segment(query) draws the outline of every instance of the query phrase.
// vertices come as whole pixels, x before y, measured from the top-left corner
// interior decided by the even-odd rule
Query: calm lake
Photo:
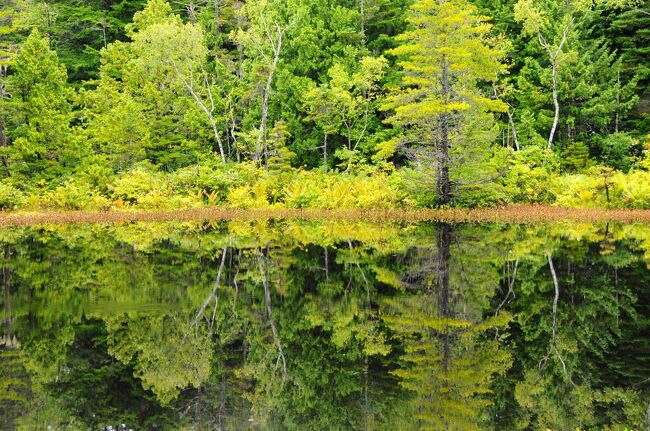
[[[0,347],[0,429],[5,430],[463,430],[645,430],[650,420],[650,224],[495,224],[391,223],[237,220],[224,222],[185,222],[58,225],[3,228],[0,232],[2,279]]]

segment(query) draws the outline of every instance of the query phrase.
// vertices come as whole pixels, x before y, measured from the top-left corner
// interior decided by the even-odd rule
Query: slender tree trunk
[[[188,80],[183,76],[176,64],[173,64],[177,76],[181,81],[197,104],[206,116],[212,128],[215,140],[218,146],[221,159],[224,164],[226,161],[223,144],[219,134],[218,127],[216,120],[214,117],[213,113],[215,109],[214,101],[210,87],[210,84],[205,77],[204,84],[209,97],[210,107],[205,104],[200,95],[196,93],[192,75]]]
[[[265,255],[260,247],[258,258],[258,263],[259,269],[262,274],[262,278],[264,291],[264,299],[267,317],[269,321],[274,342],[278,351],[278,357],[275,365],[282,364],[282,384],[286,380],[287,374],[287,365],[279,335],[273,319],[272,310],[270,289],[269,284],[269,270],[268,266],[269,254],[269,248],[267,245]]]
[[[621,88],[620,81],[620,69],[617,74],[617,83],[616,104],[615,125],[615,133],[619,132],[620,110],[620,92]]]
[[[220,281],[223,271],[225,263],[227,252],[227,247],[223,248],[220,264],[216,279],[213,284],[212,290],[199,309],[196,314],[190,325],[190,328],[194,327],[198,322],[204,313],[207,307],[212,301],[214,298],[215,302],[215,311],[218,302],[217,293],[218,289],[220,285]],[[214,319],[214,314],[216,311],[213,314],[213,321]]]
[[[214,21],[215,29],[215,33],[218,34],[219,30],[219,20],[220,4],[220,0],[215,0],[213,1]]]
[[[511,128],[512,132],[513,139],[515,146],[516,150],[519,151],[520,147],[517,134],[513,116],[512,112],[508,109],[507,113],[509,124]]]
[[[560,107],[558,99],[557,84],[557,63],[556,59],[552,59],[552,91],[554,107],[554,118],[547,145],[547,150],[551,150],[556,130],[558,125],[559,119]]]
[[[12,273],[11,265],[8,261],[11,257],[11,246],[8,244],[4,244],[4,263],[2,266],[3,280],[4,308],[4,313],[5,319],[3,323],[4,325],[4,334],[8,335],[12,333],[11,328],[11,298],[10,293]]]
[[[327,142],[328,134],[326,133],[324,134],[323,149],[323,169],[325,175],[327,172]]]
[[[439,125],[437,148],[436,147],[437,159],[437,182],[436,186],[437,192],[436,199],[438,205],[447,205],[450,201],[450,189],[449,168],[448,164],[449,158],[449,125],[450,115],[447,111],[438,115],[438,127]],[[449,74],[449,63],[443,55],[441,85],[442,96],[445,105],[448,104],[450,91]]]
[[[563,47],[567,40],[568,34],[569,31],[573,22],[572,18],[564,27],[562,38],[555,51],[546,41],[546,40],[540,32],[537,33],[538,43],[547,51],[552,68],[552,92],[554,107],[554,118],[547,145],[547,150],[551,150],[556,131],[559,121],[560,106],[559,104],[557,86],[557,78],[558,60],[559,56],[562,52]]]
[[[557,326],[556,321],[557,311],[559,296],[559,285],[556,272],[553,263],[552,258],[550,252],[547,256],[549,267],[552,277],[554,289],[554,297],[552,309],[552,341],[554,345],[556,338]]]
[[[0,119],[0,148],[1,146],[4,152],[8,146],[8,139],[5,133],[4,123],[3,125],[2,119]],[[3,167],[6,168],[8,167],[8,159],[6,154],[2,154],[1,158],[1,162]],[[7,170],[6,174],[8,177],[9,173]]]
[[[9,144],[9,139],[5,132],[5,128],[4,117],[0,116],[0,146],[3,150],[5,153]],[[2,79],[6,76],[6,66],[0,65],[0,103],[5,98],[9,96],[5,89]],[[2,154],[1,161],[3,167],[6,168],[8,167],[8,158],[6,154]],[[9,172],[7,170],[4,175],[9,176]]]
[[[365,40],[365,0],[360,0],[360,29],[361,33]]]
[[[256,147],[256,159],[260,159],[259,151],[261,151],[264,159],[264,165],[268,166],[268,155],[267,132],[268,110],[268,105],[274,73],[278,64],[283,40],[283,31],[276,23],[277,31],[277,40],[273,47],[274,55],[267,79],[263,95],[262,106],[262,112],[259,130],[259,135]]]
[[[545,364],[550,356],[553,352],[560,362],[564,373],[567,374],[567,366],[558,349],[557,344],[557,313],[560,291],[559,284],[555,268],[553,264],[551,253],[547,253],[547,258],[551,274],[554,287],[554,296],[552,310],[552,331],[549,352],[546,357],[541,360],[539,364],[540,369]],[[574,384],[570,376],[569,379],[572,385]]]

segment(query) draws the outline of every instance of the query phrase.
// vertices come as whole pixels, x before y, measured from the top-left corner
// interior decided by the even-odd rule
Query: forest
[[[3,0],[0,6],[0,208],[7,211],[177,209],[217,206],[248,209],[281,208],[343,209],[445,207],[489,207],[516,204],[545,204],[576,208],[650,209],[650,7],[641,0],[182,0]]]

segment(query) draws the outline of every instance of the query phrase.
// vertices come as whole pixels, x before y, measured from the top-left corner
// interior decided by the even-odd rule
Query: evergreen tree
[[[415,28],[397,37],[404,44],[388,52],[405,58],[400,64],[405,73],[401,85],[393,90],[384,108],[395,111],[389,122],[406,130],[401,142],[415,149],[419,157],[426,156],[435,164],[436,199],[440,206],[450,202],[453,194],[450,167],[465,155],[462,146],[473,118],[487,112],[503,111],[507,108],[502,102],[490,98],[481,91],[481,84],[495,80],[506,70],[501,61],[504,51],[495,46],[496,42],[490,35],[491,26],[477,12],[475,7],[462,0],[419,0],[411,6],[408,20]],[[485,121],[488,117],[482,116],[480,120]]]
[[[41,36],[38,30],[34,30],[21,47],[15,58],[11,75],[7,80],[7,92],[10,96],[2,101],[3,109],[7,111],[7,135],[12,143],[4,148],[6,160],[5,175],[11,174],[17,184],[23,184],[28,180],[34,181],[38,180],[51,181],[68,172],[78,163],[85,153],[82,145],[77,145],[70,126],[72,115],[72,107],[69,101],[70,92],[67,86],[67,76],[65,68],[59,61],[57,54],[49,48],[47,38]]]

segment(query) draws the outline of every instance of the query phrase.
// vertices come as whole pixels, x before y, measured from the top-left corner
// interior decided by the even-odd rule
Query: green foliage
[[[601,153],[601,158],[607,165],[623,172],[628,172],[632,166],[636,155],[638,154],[639,144],[637,140],[625,133],[615,133],[603,137],[600,143]]]
[[[508,159],[509,165],[505,174],[500,180],[505,188],[512,202],[541,203],[546,203],[554,201],[554,197],[549,189],[548,185],[554,177],[559,168],[559,161],[555,154],[546,151],[540,146],[529,146],[520,151],[513,152]]]
[[[643,176],[634,169],[649,169],[642,145],[648,126],[647,14],[638,0],[607,1],[455,0],[390,1],[386,0],[295,0],[290,4],[275,0],[214,0],[171,2],[163,0],[8,0],[0,3],[0,163],[2,208],[105,209],[138,206],[149,209],[231,204],[239,207],[362,208],[448,205],[479,207],[525,201],[590,206],[589,189],[601,205],[601,173],[590,166],[613,167],[616,184],[608,206],[640,208],[646,205],[637,185],[619,183]],[[576,177],[577,184],[556,193],[549,184],[564,184],[559,169]],[[551,140],[552,154],[535,150],[545,147],[557,112],[557,128]],[[512,154],[500,147],[517,148]]]
[[[573,141],[563,151],[562,163],[564,169],[570,172],[580,172],[585,170],[590,165],[589,152],[587,145],[579,141]]]
[[[70,210],[91,209],[97,210],[102,209],[107,209],[110,205],[109,200],[99,194],[97,190],[94,190],[90,184],[81,180],[67,180],[64,184],[48,192],[39,199],[41,205],[46,208]]]
[[[557,178],[551,186],[556,198],[556,204],[560,206],[590,208],[611,208],[650,209],[650,172],[633,170],[626,174],[613,171],[608,168],[595,166],[591,169],[589,174],[565,175]]]
[[[119,208],[130,205],[138,205],[139,207],[153,209],[167,209],[181,207],[193,207],[201,204],[201,196],[181,195],[174,194],[173,187],[169,177],[158,171],[147,164],[136,165],[131,171],[122,172],[124,173],[108,186],[115,205]]]
[[[14,73],[7,79],[7,90],[11,98],[0,101],[8,112],[7,135],[12,141],[11,146],[4,148],[5,163],[2,169],[6,175],[10,173],[22,182],[48,181],[55,180],[58,175],[75,166],[84,155],[85,151],[84,146],[78,143],[70,128],[71,114],[70,93],[66,85],[66,74],[65,67],[59,63],[58,55],[49,48],[48,40],[35,29],[27,39],[14,59]]]
[[[0,182],[0,209],[14,209],[20,206],[24,201],[24,194],[20,190],[5,182]]]

